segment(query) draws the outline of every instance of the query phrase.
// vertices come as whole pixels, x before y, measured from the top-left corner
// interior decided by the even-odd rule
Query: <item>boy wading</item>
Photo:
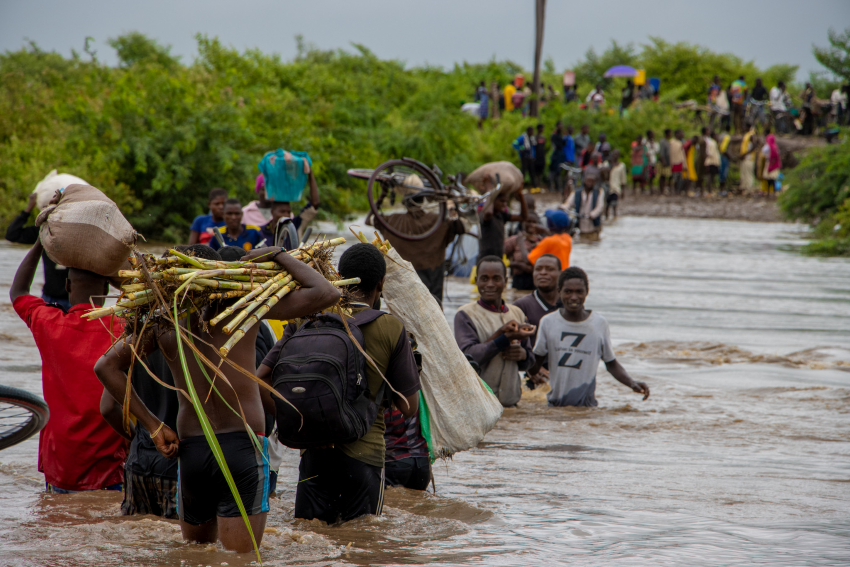
[[[595,395],[596,375],[600,359],[605,362],[606,368],[613,377],[637,393],[644,394],[644,400],[648,399],[650,391],[646,383],[634,381],[616,359],[613,350],[607,321],[601,315],[583,308],[589,287],[585,271],[571,266],[559,274],[558,283],[562,308],[545,316],[541,320],[534,351],[537,358],[529,374],[539,381],[538,373],[544,361],[548,359],[551,390],[547,396],[550,406],[577,406],[594,407],[598,405]]]

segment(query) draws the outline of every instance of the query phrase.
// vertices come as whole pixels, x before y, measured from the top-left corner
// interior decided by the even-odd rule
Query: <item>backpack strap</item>
[[[376,320],[387,313],[383,311],[369,308],[355,314],[351,319],[347,320],[349,324],[353,324],[359,328]],[[385,376],[376,394],[376,403],[379,407],[379,411],[382,411],[383,403],[384,399],[390,397],[386,395],[387,384]],[[367,365],[368,367],[371,363],[367,361]]]
[[[386,312],[379,310],[369,308],[355,314],[348,322],[359,327],[365,325],[374,321],[383,315],[387,314]]]

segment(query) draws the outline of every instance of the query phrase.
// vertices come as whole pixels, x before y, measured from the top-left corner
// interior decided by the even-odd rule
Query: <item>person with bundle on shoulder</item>
[[[158,451],[166,458],[179,460],[178,511],[183,538],[190,542],[213,543],[220,540],[225,549],[243,553],[253,550],[253,541],[261,545],[269,504],[269,442],[265,435],[266,422],[263,401],[258,384],[238,370],[256,368],[256,344],[261,325],[252,325],[229,351],[227,358],[234,366],[223,364],[220,369],[229,384],[204,402],[204,408],[217,442],[237,487],[251,527],[249,532],[241,516],[241,512],[206,437],[204,426],[188,396],[178,396],[177,431],[165,424],[131,386],[129,410],[150,434]],[[114,400],[125,400],[128,370],[135,359],[143,359],[159,347],[165,357],[178,388],[186,390],[190,380],[193,389],[199,392],[211,391],[205,370],[194,356],[181,356],[183,345],[171,321],[154,325],[140,336],[130,335],[112,345],[95,365],[95,374]],[[317,271],[279,248],[258,248],[243,256],[243,262],[261,258],[265,262],[275,262],[300,284],[265,312],[263,319],[286,320],[309,316],[338,303],[341,293]],[[221,348],[232,338],[223,330],[236,314],[229,316],[216,325],[208,324],[237,299],[225,299],[211,302],[188,316],[185,325],[199,340],[195,343],[199,353],[211,361],[220,358]],[[195,245],[183,251],[186,255],[213,261],[222,261],[221,255],[207,245]],[[242,415],[233,412],[233,407],[241,407]],[[233,210],[243,214],[238,202]]]

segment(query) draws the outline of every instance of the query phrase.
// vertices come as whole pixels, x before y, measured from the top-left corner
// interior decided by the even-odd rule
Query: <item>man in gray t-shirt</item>
[[[591,312],[586,320],[578,322],[568,321],[557,311],[542,317],[534,350],[535,355],[544,356],[548,354],[550,391],[547,396],[550,405],[559,406],[598,406],[595,396],[596,374],[600,359],[607,363],[615,360],[607,321],[600,315]]]
[[[616,379],[637,393],[644,394],[644,400],[648,399],[650,391],[646,383],[634,381],[615,358],[607,321],[600,315],[584,309],[584,303],[589,289],[587,277],[584,271],[576,267],[570,267],[560,273],[558,280],[558,287],[563,307],[543,317],[540,321],[536,343],[533,350],[536,360],[527,375],[536,376],[545,359],[549,362],[549,381],[552,389],[547,396],[550,406],[598,406],[595,396],[596,375],[600,359],[604,362],[608,371]]]

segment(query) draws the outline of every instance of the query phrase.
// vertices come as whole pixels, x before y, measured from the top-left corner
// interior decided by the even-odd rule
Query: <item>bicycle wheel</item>
[[[39,432],[49,420],[49,410],[47,405],[41,398],[27,391],[7,386],[0,385],[0,450],[10,447],[25,440]]]
[[[404,240],[415,241],[425,240],[434,234],[446,218],[448,192],[431,169],[418,161],[408,158],[397,160],[389,160],[376,168],[369,179],[367,190],[368,200],[378,228]],[[412,209],[425,213],[415,221],[408,215],[402,215]]]

